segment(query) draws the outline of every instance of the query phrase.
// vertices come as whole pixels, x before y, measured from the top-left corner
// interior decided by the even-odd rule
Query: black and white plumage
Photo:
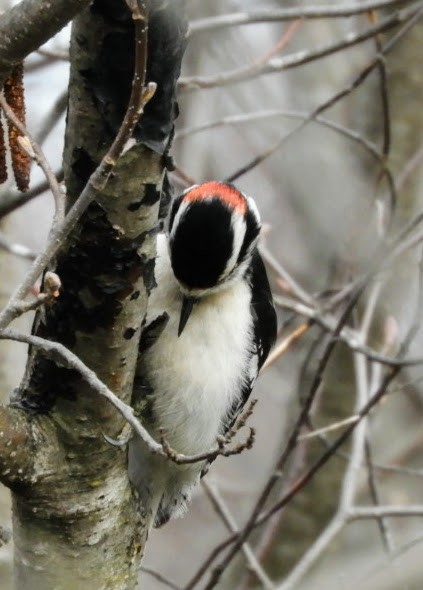
[[[145,327],[141,339],[137,379],[144,385],[140,389],[147,401],[143,422],[152,435],[157,438],[161,428],[170,445],[179,452],[189,455],[205,452],[215,446],[217,436],[227,431],[241,410],[249,396],[258,373],[276,337],[276,317],[266,272],[257,248],[260,229],[260,218],[254,201],[230,185],[216,182],[193,186],[173,201],[166,235],[160,235],[157,243],[156,276],[157,287],[150,294]],[[178,465],[147,452],[139,438],[132,438],[129,447],[129,476],[140,495],[143,505],[149,507],[156,526],[163,524],[171,517],[184,511],[193,487],[198,481],[205,467],[204,463]]]

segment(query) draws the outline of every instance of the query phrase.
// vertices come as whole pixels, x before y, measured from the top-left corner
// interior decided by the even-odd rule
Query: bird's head
[[[194,185],[174,200],[171,208],[168,226],[170,256],[173,272],[180,285],[184,300],[181,316],[180,333],[185,325],[195,301],[202,297],[224,289],[244,275],[258,240],[260,229],[260,218],[255,202],[231,185],[217,182],[209,182],[199,185]]]

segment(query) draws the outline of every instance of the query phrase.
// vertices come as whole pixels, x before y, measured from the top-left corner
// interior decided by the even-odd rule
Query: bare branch
[[[371,444],[369,435],[368,434],[365,443],[365,458],[366,462],[368,486],[374,506],[380,506],[380,496],[375,475],[375,467],[373,461]],[[391,532],[385,518],[381,517],[377,519],[377,522],[384,549],[386,553],[391,554],[394,548],[391,536]]]
[[[423,505],[408,505],[388,506],[378,505],[380,506],[362,507],[354,507],[346,516],[349,521],[368,519],[378,519],[388,517],[410,517],[414,516],[421,517],[423,516]]]
[[[218,489],[209,482],[207,478],[203,478],[201,483],[213,507],[229,531],[233,533],[239,532],[234,518],[230,512],[228,507],[225,502]],[[261,583],[262,587],[268,590],[273,590],[275,586],[265,571],[256,558],[250,546],[246,542],[240,547],[246,559],[248,569],[252,572]]]
[[[256,111],[249,113],[245,113],[234,115],[224,117],[218,120],[191,127],[182,128],[175,133],[175,140],[179,139],[205,131],[221,127],[235,126],[246,123],[252,123],[270,118],[281,117],[291,119],[297,119],[304,120],[308,119],[310,114],[305,111],[272,109],[270,110]],[[316,116],[312,122],[333,130],[357,143],[362,147],[374,158],[380,162],[383,156],[375,145],[356,131],[348,128],[334,121],[322,117]]]
[[[22,134],[20,145],[21,149],[25,150],[32,159],[40,166],[44,173],[55,200],[55,219],[58,221],[63,219],[65,207],[65,195],[50,166],[41,148],[15,114],[6,101],[5,97],[0,94],[0,105],[6,116]]]
[[[190,23],[190,36],[207,31],[236,26],[268,22],[281,22],[300,19],[308,20],[315,19],[348,17],[373,10],[378,10],[391,8],[409,3],[411,0],[380,0],[338,5],[334,6],[330,5],[310,6],[275,9],[266,9],[247,12],[240,12],[195,20]]]
[[[352,328],[345,325],[337,337],[347,345],[350,349],[361,353],[370,360],[389,366],[398,366],[402,367],[413,366],[423,364],[423,357],[413,358],[400,358],[392,356],[388,356],[375,350],[368,346],[360,344],[356,331]],[[303,304],[280,296],[275,296],[275,303],[284,309],[288,309],[308,318],[326,330],[333,332],[337,321],[335,317],[324,310],[314,309]]]
[[[50,61],[62,61],[69,62],[69,52],[64,50],[52,50],[41,47],[35,52],[44,57],[48,57]]]
[[[299,441],[306,440],[326,434],[342,428],[345,426],[356,423],[359,419],[359,415],[354,415],[347,418],[331,424],[329,425],[299,436],[298,439]]]
[[[22,334],[13,330],[5,330],[0,333],[0,339],[8,339],[29,344],[38,350],[47,357],[59,362],[69,368],[77,370],[81,376],[90,386],[94,391],[106,399],[116,408],[149,448],[151,452],[159,454],[163,456],[167,456],[161,445],[154,440],[140,423],[134,414],[134,409],[120,400],[97,376],[92,370],[88,367],[73,353],[60,343],[51,341],[32,335]]]
[[[314,306],[316,303],[315,299],[294,279],[263,243],[260,246],[260,252],[268,266],[287,284],[289,290],[301,301],[303,301],[310,305]]]
[[[374,58],[354,79],[350,84],[320,105],[313,111],[308,116],[299,126],[291,131],[245,165],[240,168],[226,178],[226,182],[233,182],[243,175],[249,172],[282,147],[288,140],[299,132],[319,115],[331,107],[358,88],[364,82],[379,63],[382,56],[390,52],[393,48],[416,23],[420,18],[423,12],[423,7],[420,3],[416,10],[396,34],[392,36],[386,44],[381,48],[381,54],[377,54]],[[392,182],[391,176],[389,173],[387,177],[391,194],[392,201],[395,202],[395,187]],[[386,167],[383,167],[382,172],[385,172]]]
[[[37,0],[24,0],[0,16],[0,84],[13,66],[23,61],[25,57],[35,50],[63,28],[77,13],[90,4],[90,0],[56,0],[55,2],[46,4]],[[9,34],[13,30],[13,35]]]
[[[161,445],[165,455],[171,460],[178,464],[187,464],[205,461],[213,461],[219,456],[227,457],[239,454],[245,450],[251,449],[255,441],[255,432],[254,428],[250,428],[250,432],[247,438],[234,446],[230,446],[237,432],[244,427],[248,419],[252,413],[257,400],[252,399],[242,413],[237,419],[234,425],[225,435],[218,438],[216,447],[205,452],[190,456],[184,455],[171,448],[165,438],[163,432],[161,438]]]
[[[275,73],[309,63],[361,43],[377,35],[400,25],[412,18],[421,10],[423,4],[417,3],[411,7],[399,11],[393,15],[387,17],[378,24],[369,28],[363,32],[350,34],[342,40],[336,43],[327,45],[318,50],[312,51],[302,51],[279,58],[274,58],[263,64],[253,64],[215,76],[205,77],[193,76],[179,79],[179,87],[183,90],[195,90],[201,88],[208,88],[221,87],[234,84],[264,75]]]
[[[115,407],[143,441],[151,452],[169,459],[178,464],[189,464],[214,459],[219,456],[228,457],[240,453],[245,449],[250,449],[254,443],[255,433],[254,429],[250,427],[250,433],[246,440],[232,447],[228,446],[237,431],[245,425],[245,421],[251,415],[256,399],[252,401],[237,421],[235,425],[229,432],[227,436],[220,438],[216,447],[206,452],[193,455],[185,455],[177,452],[171,448],[163,437],[161,443],[156,442],[135,416],[133,408],[122,401],[102,382],[92,370],[88,367],[73,353],[60,343],[52,341],[32,335],[22,334],[14,330],[7,329],[0,332],[0,339],[8,339],[29,344],[40,351],[45,356],[71,369],[75,369],[94,391],[106,399]],[[109,437],[105,439],[110,441]]]
[[[36,257],[36,253],[26,246],[21,244],[17,243],[10,242],[4,234],[0,231],[0,248],[10,253],[23,258],[30,260],[34,260]]]
[[[294,330],[287,336],[283,340],[276,344],[263,365],[262,370],[264,370],[273,364],[286,353],[287,350],[289,350],[293,343],[300,338],[303,334],[307,332],[310,327],[309,323],[303,323]]]
[[[412,175],[418,168],[423,160],[423,143],[419,147],[411,157],[406,163],[403,169],[396,179],[396,187],[398,191],[402,190],[404,186]]]
[[[9,195],[6,191],[1,195],[0,204],[0,218],[10,213],[24,205],[45,192],[49,190],[49,184],[46,180],[38,184],[24,193],[21,193],[10,191]],[[59,182],[63,182],[63,170],[59,170],[53,173]],[[2,193],[4,189],[2,186]]]
[[[141,566],[140,571],[141,571],[148,574],[165,586],[172,589],[173,590],[180,590],[180,588],[175,584],[158,572],[151,568],[145,566]]]

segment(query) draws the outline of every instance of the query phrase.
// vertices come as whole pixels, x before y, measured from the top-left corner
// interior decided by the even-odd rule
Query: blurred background
[[[187,516],[151,533],[142,572],[143,589],[184,588],[216,545],[228,536],[224,513],[236,529],[246,521],[263,486],[271,475],[315,375],[324,346],[325,331],[317,324],[307,325],[306,308],[332,320],[345,309],[333,299],[372,267],[376,257],[423,208],[423,126],[421,114],[423,95],[423,20],[416,17],[414,26],[402,34],[384,60],[361,82],[354,82],[401,27],[389,28],[382,34],[315,60],[306,57],[378,25],[412,4],[398,1],[394,8],[339,18],[303,19],[301,13],[311,2],[293,1],[288,5],[299,12],[296,18],[238,25],[234,16],[286,8],[286,2],[263,0],[186,0],[191,29],[179,90],[180,111],[173,148],[176,167],[171,179],[177,191],[194,182],[229,179],[257,201],[263,221],[263,250],[278,305],[280,342],[288,342],[287,349],[262,373],[253,395],[259,400],[250,422],[258,431],[253,449],[233,458],[216,460],[207,478],[207,489],[199,486]],[[261,565],[241,553],[231,562],[217,588],[224,589],[347,589],[420,590],[423,586],[422,544],[423,540],[422,511],[407,515],[407,509],[423,502],[422,368],[418,365],[403,368],[382,401],[356,430],[352,442],[342,447],[293,501],[248,540]],[[349,341],[336,346],[313,404],[311,422],[302,434],[350,419],[378,387],[385,373],[381,365],[352,352],[350,342],[367,343],[386,356],[396,354],[407,336],[411,336],[406,358],[422,356],[421,307],[421,239],[417,238],[371,278],[350,319]],[[27,60],[25,78],[28,127],[40,141],[54,171],[60,171],[65,119],[69,32],[67,28]],[[51,194],[41,192],[1,219],[1,234],[11,243],[21,243],[35,253],[45,242],[53,210]],[[273,490],[269,506],[280,497],[341,431],[342,425],[336,431],[302,439],[293,452],[284,476]],[[0,341],[2,391],[6,394],[19,384],[25,361],[25,346]],[[0,297],[4,302],[30,262],[1,249],[0,254]],[[404,506],[404,513],[396,517],[358,519],[355,507]],[[12,549],[10,542],[0,548],[0,590],[10,588]],[[0,487],[0,525],[10,529],[9,492]],[[0,187],[0,202],[18,203],[12,181]],[[44,181],[40,170],[33,168],[30,197]],[[217,16],[234,15],[227,26],[218,26]],[[311,120],[312,113],[333,99],[333,104]],[[20,318],[21,328],[30,329],[31,317]],[[330,7],[349,8],[351,2],[339,0]],[[235,82],[240,69],[248,79]],[[302,326],[305,333],[287,341]],[[289,60],[306,62],[287,68]],[[1,0],[1,11],[12,4]],[[294,303],[304,304],[300,314]]]

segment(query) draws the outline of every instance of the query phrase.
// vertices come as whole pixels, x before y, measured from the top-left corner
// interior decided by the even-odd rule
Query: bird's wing
[[[277,327],[277,319],[270,287],[265,267],[260,254],[255,250],[247,275],[252,290],[251,309],[253,320],[253,335],[250,354],[240,392],[230,410],[222,421],[221,435],[227,433],[234,424],[249,398],[258,374],[270,351],[276,339]],[[202,471],[201,476],[207,473],[209,462]]]

